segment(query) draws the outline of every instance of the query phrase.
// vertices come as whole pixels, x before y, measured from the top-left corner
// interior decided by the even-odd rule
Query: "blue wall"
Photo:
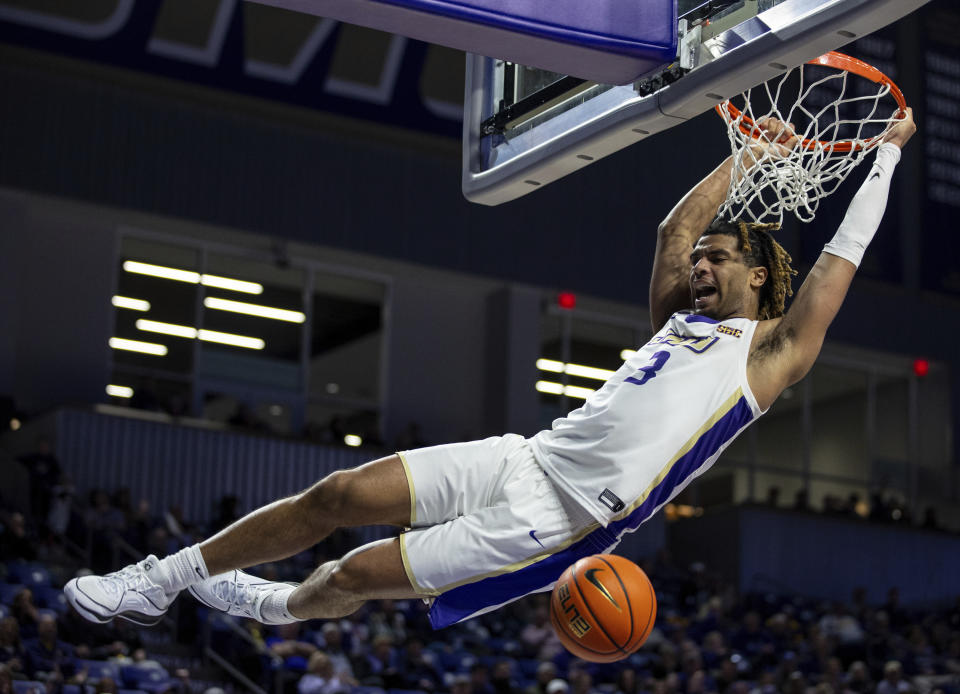
[[[674,555],[682,562],[702,561],[738,586],[741,591],[793,593],[828,599],[848,601],[854,588],[866,587],[868,602],[883,603],[889,588],[897,586],[903,605],[920,605],[945,602],[960,594],[960,537],[944,533],[768,508],[744,507],[709,513],[702,517],[677,522],[669,527],[669,545]]]

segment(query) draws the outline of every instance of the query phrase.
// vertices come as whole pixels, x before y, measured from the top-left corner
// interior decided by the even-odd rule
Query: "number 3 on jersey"
[[[662,350],[653,354],[647,364],[641,367],[635,375],[626,378],[625,381],[641,386],[656,376],[658,371],[665,365],[671,355],[668,351]]]

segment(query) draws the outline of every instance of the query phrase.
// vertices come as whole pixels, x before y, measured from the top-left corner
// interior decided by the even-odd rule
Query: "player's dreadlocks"
[[[786,296],[793,296],[792,277],[798,274],[790,265],[792,259],[782,246],[772,237],[771,232],[779,230],[779,225],[720,220],[716,218],[703,234],[723,234],[736,237],[738,241],[738,249],[748,267],[764,266],[768,272],[768,279],[760,289],[758,319],[763,320],[783,316]]]

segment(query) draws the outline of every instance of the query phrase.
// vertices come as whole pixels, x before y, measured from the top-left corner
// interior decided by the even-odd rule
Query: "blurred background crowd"
[[[854,588],[846,602],[825,601],[774,592],[740,595],[707,565],[677,566],[665,549],[643,565],[658,592],[659,612],[655,629],[645,645],[625,661],[601,666],[575,659],[563,649],[550,627],[547,595],[533,596],[493,613],[436,633],[428,624],[427,605],[420,601],[378,601],[345,619],[271,627],[208,612],[188,597],[180,600],[163,623],[146,629],[118,620],[108,625],[91,625],[69,608],[60,589],[71,576],[83,571],[105,572],[147,553],[166,554],[234,521],[242,512],[240,499],[230,496],[215,500],[215,520],[205,528],[190,523],[175,507],[155,513],[146,502],[134,502],[127,491],[77,490],[66,480],[47,442],[40,440],[34,453],[20,458],[31,474],[32,517],[3,508],[0,556],[0,694],[64,694],[253,691],[306,694],[436,692],[456,694],[639,694],[664,692],[734,694],[825,694],[913,692],[960,692],[960,603],[921,611],[902,607],[896,585],[889,588],[884,604],[867,604],[865,588]],[[318,546],[281,564],[259,567],[260,574],[279,580],[299,581],[321,562],[341,555],[359,542],[350,532],[339,532]]]

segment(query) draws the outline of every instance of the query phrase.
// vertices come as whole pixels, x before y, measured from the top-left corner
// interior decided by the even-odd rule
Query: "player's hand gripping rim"
[[[891,143],[902,149],[907,142],[917,131],[917,127],[914,118],[912,107],[907,107],[904,112],[887,131],[881,139],[881,143]]]

